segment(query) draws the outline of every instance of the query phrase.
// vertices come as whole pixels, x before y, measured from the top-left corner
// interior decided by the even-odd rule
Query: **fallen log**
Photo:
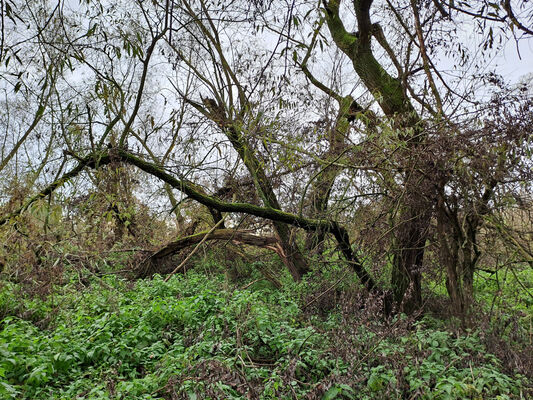
[[[346,229],[335,220],[307,218],[301,215],[292,214],[275,208],[258,206],[253,204],[245,203],[226,202],[198,191],[195,185],[187,180],[171,175],[159,166],[144,160],[140,157],[120,148],[113,148],[106,151],[97,152],[82,158],[78,158],[79,163],[76,167],[48,186],[39,193],[31,198],[22,206],[12,213],[0,219],[0,226],[6,223],[28,208],[31,204],[53,192],[56,188],[61,186],[70,179],[76,176],[86,168],[97,168],[115,161],[121,161],[135,166],[154,177],[159,179],[185,194],[190,198],[206,206],[222,212],[233,212],[246,214],[275,221],[282,222],[310,231],[320,230],[331,233],[337,241],[338,245],[348,264],[352,268],[368,291],[383,294],[382,290],[373,279],[351,246],[349,235]],[[271,249],[284,257],[281,247],[275,243]]]
[[[235,242],[269,249],[277,251],[277,246],[278,240],[273,236],[262,236],[250,233],[250,231],[230,229],[219,229],[212,231],[204,241],[222,240]],[[190,246],[200,243],[209,232],[208,230],[188,236],[184,237],[169,243],[165,246],[151,255],[148,260],[157,261],[175,254],[181,250]]]

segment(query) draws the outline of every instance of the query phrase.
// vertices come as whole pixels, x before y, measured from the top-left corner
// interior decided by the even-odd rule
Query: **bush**
[[[376,330],[388,328],[385,322],[356,325],[337,312],[331,312],[325,321],[312,317],[312,323],[300,309],[291,291],[278,291],[268,288],[230,290],[222,273],[210,279],[199,273],[189,272],[187,276],[174,276],[167,283],[157,276],[152,280],[138,281],[133,285],[111,275],[100,281],[93,277],[91,285],[81,293],[72,281],[44,301],[21,297],[20,286],[13,284],[3,285],[0,301],[3,319],[0,323],[0,397],[8,399],[94,399],[253,398],[270,399],[289,398],[360,399],[403,398],[415,395],[427,399],[479,398],[518,398],[524,386],[523,377],[503,375],[497,358],[486,353],[477,335],[455,336],[424,321],[415,325],[415,329],[387,335]],[[38,305],[41,313],[55,311],[55,316],[43,330],[23,318],[26,311]],[[17,293],[20,302],[11,301]],[[341,351],[346,344],[351,352]]]

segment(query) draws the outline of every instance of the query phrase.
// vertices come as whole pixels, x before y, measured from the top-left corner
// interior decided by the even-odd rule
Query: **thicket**
[[[522,1],[364,0],[277,1],[205,0],[24,1],[0,0],[0,179],[1,391],[9,397],[222,397],[519,398],[531,395],[533,223],[533,104],[531,76],[501,76],[500,56],[510,46],[531,51],[531,3]]]
[[[353,399],[411,398],[432,399],[521,399],[531,395],[533,363],[531,339],[532,271],[528,264],[509,263],[494,270],[480,269],[474,279],[476,299],[467,318],[456,315],[451,308],[444,276],[438,266],[425,272],[423,307],[413,314],[386,313],[381,295],[369,295],[356,273],[334,252],[314,257],[314,267],[299,283],[294,281],[281,260],[271,252],[226,239],[200,242],[207,232],[185,237],[187,245],[181,249],[179,239],[164,261],[150,262],[157,249],[175,236],[166,222],[135,201],[130,209],[135,235],[111,212],[106,213],[109,190],[97,190],[75,207],[96,212],[88,215],[74,210],[68,220],[60,211],[60,202],[37,202],[11,224],[3,226],[2,269],[0,276],[0,393],[4,398],[21,399],[114,399],[294,398]],[[210,226],[209,215],[203,215],[195,230]],[[386,275],[374,278],[383,288],[390,284]],[[365,267],[372,270],[372,259],[365,260]],[[175,274],[167,276],[178,265],[182,266]],[[500,257],[508,257],[503,246]]]
[[[159,275],[150,280],[129,281],[111,274],[99,278],[82,271],[66,273],[64,282],[44,297],[30,295],[23,284],[3,283],[0,292],[0,392],[5,399],[160,399],[251,398],[396,399],[409,398],[434,399],[522,399],[531,394],[531,381],[487,350],[490,333],[480,329],[451,331],[447,323],[429,316],[415,319],[400,315],[390,319],[376,318],[375,309],[353,307],[360,293],[347,291],[321,297],[324,282],[331,283],[329,277],[293,284],[287,275],[283,291],[259,278],[260,274],[250,265],[240,265],[239,277],[230,279],[214,262],[198,260],[195,270],[183,275],[176,275],[166,282]],[[500,338],[509,341],[513,333],[506,330]]]

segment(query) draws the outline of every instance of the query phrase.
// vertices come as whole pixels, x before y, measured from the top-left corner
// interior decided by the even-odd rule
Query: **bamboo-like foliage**
[[[172,213],[180,232],[192,234],[200,218],[186,213],[191,202],[203,207],[220,229],[237,229],[235,221],[246,216],[248,227],[277,240],[275,248],[295,281],[310,271],[315,261],[338,249],[368,291],[394,297],[397,308],[409,312],[421,308],[423,276],[436,261],[446,272],[447,288],[457,313],[465,315],[473,301],[473,276],[487,246],[480,242],[485,231],[500,235],[527,257],[528,251],[501,222],[505,204],[526,204],[531,191],[531,94],[526,87],[512,87],[496,74],[484,73],[508,36],[531,41],[531,32],[521,5],[507,0],[500,5],[479,1],[459,6],[446,1],[332,0],[298,3],[190,0],[170,0],[165,2],[117,1],[105,6],[98,0],[79,4],[43,2],[2,2],[1,63],[2,90],[0,176],[7,186],[22,176],[30,176],[26,199],[3,198],[2,226],[12,222],[40,198],[52,203],[52,194],[61,189],[65,198],[83,197],[99,186],[98,169],[125,164],[144,173],[124,197],[132,204],[157,198]],[[134,227],[111,194],[105,209],[133,235]],[[466,21],[477,23],[480,48],[469,48],[469,39],[456,33]],[[242,236],[243,241],[256,242],[255,236]],[[390,283],[378,278],[387,271]],[[212,237],[226,238],[221,230]],[[457,72],[447,73],[451,64]]]

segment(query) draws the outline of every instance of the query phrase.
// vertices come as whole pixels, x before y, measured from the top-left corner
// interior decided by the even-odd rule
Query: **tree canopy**
[[[233,229],[235,240],[276,251],[295,281],[312,271],[315,261],[340,254],[368,292],[383,297],[387,311],[413,312],[423,306],[423,276],[441,270],[455,313],[465,315],[474,299],[473,276],[481,261],[498,258],[494,240],[514,249],[508,261],[533,263],[529,219],[519,226],[510,222],[509,212],[531,212],[531,134],[533,125],[531,81],[509,82],[499,74],[495,61],[510,41],[531,43],[531,7],[525,2],[384,0],[323,1],[246,1],[168,0],[163,2],[129,1],[3,1],[0,52],[2,149],[0,171],[4,188],[0,224],[14,227],[35,203],[62,204],[61,219],[79,219],[80,204],[103,192],[101,211],[80,217],[95,221],[104,215],[114,220],[116,242],[124,235],[136,236],[141,228],[135,221],[139,209],[165,213],[167,221],[174,220],[182,237],[200,213],[208,215],[223,241]]]

